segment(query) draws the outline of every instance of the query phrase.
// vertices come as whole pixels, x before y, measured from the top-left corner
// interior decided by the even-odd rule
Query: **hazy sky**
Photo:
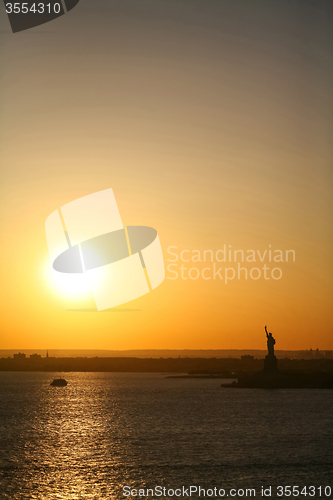
[[[39,27],[12,35],[2,2],[0,6],[1,196],[1,321],[0,348],[90,348],[103,349],[176,348],[265,348],[264,325],[276,336],[278,349],[333,348],[332,323],[332,158],[333,2],[327,0],[83,0],[68,14]],[[165,282],[150,294],[108,312],[76,311],[95,307],[92,297],[79,297],[58,288],[51,276],[44,226],[46,217],[60,206],[82,196],[112,187],[124,225],[149,225],[157,229],[167,264],[169,246],[192,250],[232,248],[245,250],[294,249],[297,261],[275,264],[284,271],[281,279],[216,280],[167,279],[173,275],[167,270]],[[208,267],[203,263],[184,263],[185,267]],[[247,263],[247,267],[263,267],[260,263]]]

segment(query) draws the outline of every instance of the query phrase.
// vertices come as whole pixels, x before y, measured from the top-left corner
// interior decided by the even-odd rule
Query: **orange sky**
[[[319,10],[315,1],[301,4],[254,1],[240,1],[170,2],[147,0],[140,3],[134,0],[125,4],[102,1],[99,13],[90,2],[81,2],[69,15],[29,31],[12,34],[1,4],[0,36],[2,76],[0,84],[1,116],[1,284],[1,349],[66,348],[127,349],[154,348],[182,349],[265,348],[264,325],[275,335],[278,349],[333,349],[332,324],[332,55],[331,11]],[[112,187],[124,225],[150,225],[158,230],[167,267],[168,246],[191,250],[220,249],[229,244],[236,250],[295,249],[296,261],[279,265],[283,273],[281,280],[190,280],[174,279],[168,270],[164,283],[149,294],[107,312],[77,311],[95,308],[92,296],[79,297],[59,291],[46,270],[49,263],[44,226],[48,214],[76,198]],[[200,270],[206,265],[194,263]]]

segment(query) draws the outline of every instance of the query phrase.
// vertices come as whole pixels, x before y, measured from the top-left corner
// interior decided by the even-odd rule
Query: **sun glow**
[[[47,282],[51,289],[58,295],[64,298],[73,300],[90,298],[92,295],[88,281],[85,273],[61,273],[54,270],[49,260],[44,267],[44,275]]]

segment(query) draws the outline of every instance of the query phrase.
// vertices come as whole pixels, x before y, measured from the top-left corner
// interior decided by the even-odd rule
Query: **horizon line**
[[[88,351],[109,352],[143,352],[152,351],[156,352],[165,351],[176,351],[182,352],[193,351],[197,352],[208,351],[267,351],[267,349],[261,348],[207,348],[195,349],[187,348],[183,349],[175,348],[157,348],[125,349],[110,349],[88,348],[0,348],[0,352],[3,351],[48,351],[80,351],[84,352]],[[333,350],[329,348],[300,348],[298,349],[275,349],[275,352],[286,351],[291,352],[308,351],[312,350],[313,351],[319,350],[320,351],[329,351]]]

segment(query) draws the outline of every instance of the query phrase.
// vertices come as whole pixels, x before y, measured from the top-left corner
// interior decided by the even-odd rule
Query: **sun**
[[[61,273],[54,270],[50,261],[47,261],[44,266],[44,275],[45,279],[52,291],[63,298],[70,300],[74,300],[91,298],[92,294],[85,273]]]

